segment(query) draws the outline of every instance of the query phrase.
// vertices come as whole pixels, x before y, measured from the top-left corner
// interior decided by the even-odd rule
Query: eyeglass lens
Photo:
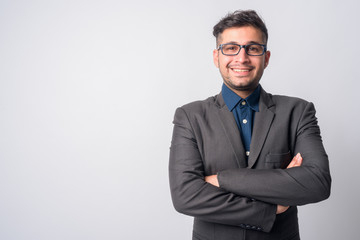
[[[264,46],[256,44],[250,44],[245,46],[245,50],[248,55],[257,56],[263,55],[265,50]],[[225,44],[223,45],[222,46],[222,53],[225,55],[236,55],[240,52],[241,48],[241,46],[233,44]]]

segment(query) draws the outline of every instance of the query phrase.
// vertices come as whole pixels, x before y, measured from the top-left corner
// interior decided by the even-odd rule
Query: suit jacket
[[[205,100],[191,103],[177,109],[175,115],[172,141],[170,151],[169,172],[170,186],[173,203],[176,210],[181,213],[194,217],[193,239],[210,240],[235,240],[254,239],[281,240],[300,239],[298,227],[297,206],[320,201],[329,197],[331,181],[328,158],[323,146],[313,104],[297,98],[272,95],[261,89],[259,104],[259,112],[255,113],[249,159],[246,160],[245,152],[238,128],[233,115],[226,106],[221,93]],[[296,153],[301,153],[304,161],[300,167],[285,169]],[[204,181],[204,176],[218,174],[220,189]],[[277,204],[285,206],[293,206],[282,214],[276,215]]]

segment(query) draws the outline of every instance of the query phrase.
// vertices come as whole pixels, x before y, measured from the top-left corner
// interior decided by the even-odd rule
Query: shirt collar
[[[259,111],[259,105],[260,89],[260,85],[258,85],[254,92],[249,95],[246,99],[243,99],[235,93],[229,88],[224,84],[223,83],[222,90],[222,95],[225,102],[229,110],[232,111],[238,104],[244,100],[247,102],[250,108],[257,112]]]

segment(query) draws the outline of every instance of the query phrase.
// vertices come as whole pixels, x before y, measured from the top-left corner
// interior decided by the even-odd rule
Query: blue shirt
[[[235,93],[224,84],[223,83],[222,90],[222,95],[225,102],[228,108],[233,114],[237,124],[246,153],[247,158],[250,153],[250,147],[254,114],[254,113],[259,111],[260,85],[256,88],[252,94],[245,99],[243,99]]]

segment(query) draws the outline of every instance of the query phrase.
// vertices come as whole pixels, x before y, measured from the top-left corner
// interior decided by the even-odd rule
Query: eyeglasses
[[[254,44],[241,45],[237,44],[227,43],[228,44],[223,44],[219,45],[218,49],[216,50],[220,50],[221,49],[222,54],[228,56],[233,56],[238,55],[241,49],[244,48],[247,55],[252,56],[262,56],[266,51],[267,47],[266,45],[253,43]]]

